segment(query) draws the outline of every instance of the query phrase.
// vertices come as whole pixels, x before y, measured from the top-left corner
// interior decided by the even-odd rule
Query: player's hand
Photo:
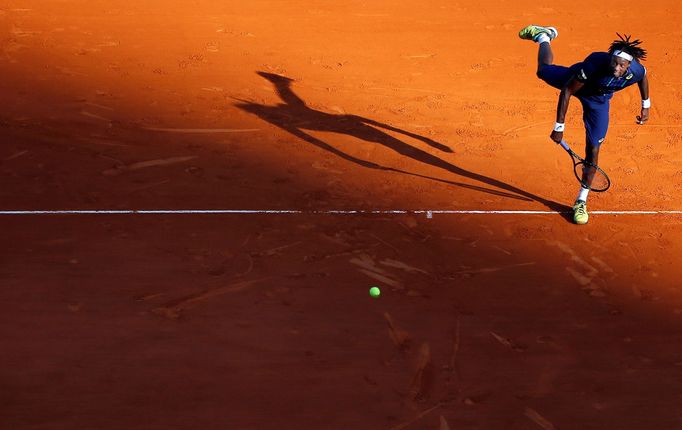
[[[650,108],[643,108],[641,109],[641,113],[640,115],[636,117],[637,121],[637,123],[641,125],[648,121],[649,117],[649,112]]]
[[[563,132],[557,131],[552,131],[550,138],[556,143],[560,143],[563,139]]]

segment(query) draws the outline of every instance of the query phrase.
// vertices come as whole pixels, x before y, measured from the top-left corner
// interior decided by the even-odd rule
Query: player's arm
[[[584,86],[584,82],[582,82],[575,77],[573,77],[560,92],[557,108],[556,121],[553,131],[550,136],[552,140],[558,143],[563,139],[565,117],[568,109],[570,97],[573,95]]]
[[[642,80],[638,82],[639,89],[642,101],[642,105],[641,114],[636,117],[638,124],[644,124],[649,118],[650,103],[649,96],[649,85],[647,76],[645,74]]]

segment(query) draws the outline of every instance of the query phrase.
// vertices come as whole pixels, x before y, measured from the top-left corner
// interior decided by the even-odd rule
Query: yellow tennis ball
[[[375,298],[380,296],[381,292],[379,288],[375,286],[373,287],[371,287],[369,291],[370,296]]]

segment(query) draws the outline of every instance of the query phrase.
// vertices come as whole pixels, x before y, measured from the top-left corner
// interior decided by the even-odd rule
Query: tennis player
[[[592,52],[584,61],[568,67],[553,64],[553,54],[549,43],[559,35],[554,27],[530,25],[519,31],[519,38],[534,41],[539,44],[537,76],[551,86],[561,90],[559,97],[554,128],[550,136],[552,140],[558,143],[562,140],[565,129],[565,118],[571,96],[575,96],[581,102],[583,110],[583,120],[586,132],[585,160],[597,165],[600,146],[606,137],[609,121],[609,103],[614,93],[636,83],[638,84],[642,101],[640,114],[636,118],[638,124],[644,124],[649,118],[650,101],[649,96],[649,86],[645,68],[640,62],[646,58],[646,51],[639,46],[642,42],[637,39],[631,41],[631,36],[617,34],[619,39],[612,42],[607,52]],[[575,224],[587,224],[589,216],[586,205],[589,189],[582,186],[573,207]],[[582,178],[590,184],[589,178]]]

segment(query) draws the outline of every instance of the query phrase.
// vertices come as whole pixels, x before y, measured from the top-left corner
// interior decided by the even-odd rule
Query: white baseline
[[[0,215],[13,215],[17,216],[28,215],[172,215],[195,214],[220,215],[239,215],[254,214],[277,215],[297,214],[318,215],[348,215],[381,214],[387,215],[398,214],[424,214],[430,218],[434,215],[456,215],[460,214],[485,215],[553,215],[563,213],[572,213],[572,211],[511,210],[273,210],[251,209],[226,209],[206,210],[194,209],[164,210],[134,210],[0,210]],[[596,211],[590,211],[591,214],[610,215],[682,215],[682,210],[652,210],[630,211]]]

